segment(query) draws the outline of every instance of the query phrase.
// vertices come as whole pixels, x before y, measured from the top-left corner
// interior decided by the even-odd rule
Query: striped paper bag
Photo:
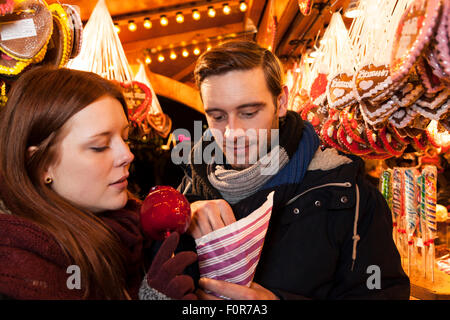
[[[226,281],[246,286],[250,286],[259,260],[268,226],[272,211],[274,191],[268,195],[264,204],[246,217],[239,220],[227,226],[212,232],[196,240],[200,276],[213,279]]]

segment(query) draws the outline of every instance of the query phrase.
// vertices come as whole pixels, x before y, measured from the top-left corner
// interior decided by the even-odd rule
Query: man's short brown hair
[[[216,75],[221,75],[230,71],[241,70],[250,70],[255,68],[262,67],[265,77],[267,86],[274,98],[275,106],[277,97],[281,94],[283,85],[283,74],[281,65],[277,57],[271,51],[260,46],[256,43],[252,41],[228,41],[202,54],[197,61],[194,74],[196,84],[199,90],[203,81],[209,76]]]

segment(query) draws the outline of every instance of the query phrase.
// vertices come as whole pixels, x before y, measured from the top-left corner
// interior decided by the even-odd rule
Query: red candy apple
[[[190,205],[185,196],[170,186],[157,186],[152,188],[143,202],[140,213],[141,224],[144,232],[155,240],[162,240],[172,232],[176,231],[181,234],[185,232],[190,224],[191,214]]]

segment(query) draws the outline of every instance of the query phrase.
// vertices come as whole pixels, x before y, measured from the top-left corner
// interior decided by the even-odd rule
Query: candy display
[[[172,232],[176,231],[180,234],[183,234],[187,229],[190,223],[191,215],[190,205],[185,196],[170,186],[157,186],[152,188],[147,196],[144,200],[140,212],[140,219],[143,231],[153,239],[156,240],[162,240]]]
[[[316,57],[312,63],[303,58],[295,67],[301,75],[294,74],[290,90],[294,95],[290,108],[298,113],[306,120],[314,119],[313,125],[320,134],[324,146],[330,146],[346,153],[358,155],[364,159],[384,159],[401,156],[409,146],[421,153],[430,145],[444,152],[448,149],[448,139],[436,138],[437,133],[448,134],[450,69],[449,40],[448,30],[449,2],[440,0],[425,0],[377,1],[361,0],[358,5],[361,15],[354,20],[348,32],[339,15],[335,13],[316,50]],[[323,115],[316,114],[319,109]]]
[[[435,261],[435,241],[438,236],[437,231],[436,197],[437,193],[437,170],[436,166],[428,165],[424,165],[421,171],[416,168],[412,168],[396,167],[391,170],[383,171],[380,182],[380,190],[384,196],[388,204],[392,209],[392,217],[394,222],[394,240],[402,256],[407,257],[408,265],[408,274],[411,274],[412,263],[416,265],[420,264],[425,278],[429,277],[433,282],[435,277],[434,271]],[[392,196],[390,196],[390,190],[392,190]]]

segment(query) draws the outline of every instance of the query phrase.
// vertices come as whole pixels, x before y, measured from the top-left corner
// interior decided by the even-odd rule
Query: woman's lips
[[[126,188],[128,184],[127,177],[128,179],[128,175],[127,175],[123,177],[122,178],[115,182],[110,184],[110,186],[118,188]]]

